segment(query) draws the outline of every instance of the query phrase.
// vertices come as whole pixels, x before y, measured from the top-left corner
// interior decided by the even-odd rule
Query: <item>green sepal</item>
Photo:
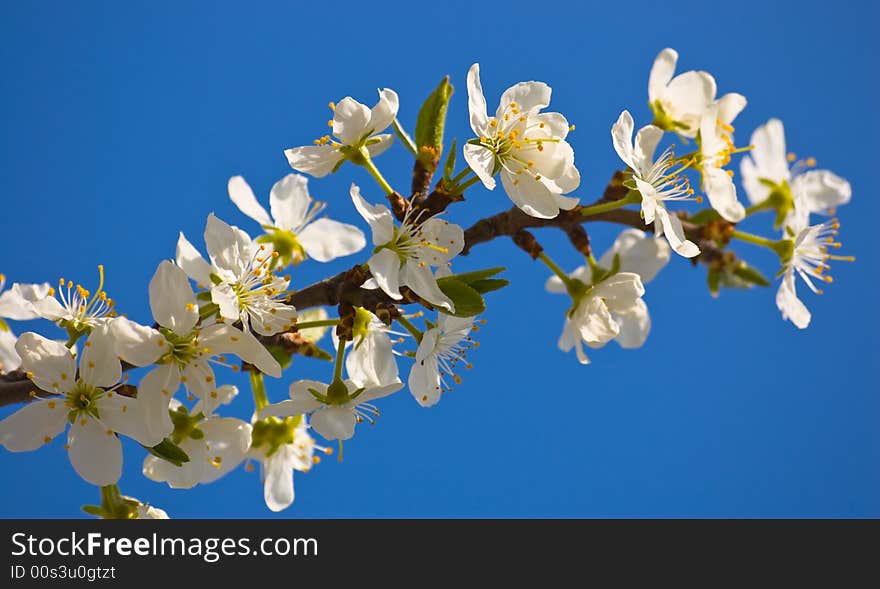
[[[94,505],[83,505],[81,508],[84,513],[98,517],[104,517],[104,510],[100,506]]]
[[[152,447],[144,446],[149,452],[155,456],[173,464],[179,467],[190,460],[189,456],[176,444],[169,438],[165,438],[162,442]]]
[[[442,292],[452,301],[455,307],[455,312],[451,313],[442,308],[438,308],[441,312],[459,317],[471,317],[482,313],[486,308],[484,299],[479,292],[455,276],[450,276],[438,279],[437,283]]]
[[[736,276],[750,284],[752,284],[766,287],[771,286],[769,280],[755,268],[750,266],[744,262],[740,262],[739,265],[731,272]]]

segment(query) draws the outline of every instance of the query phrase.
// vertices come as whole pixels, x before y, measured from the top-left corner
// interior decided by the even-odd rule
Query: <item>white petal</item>
[[[369,125],[372,134],[379,133],[388,127],[396,116],[399,108],[399,99],[397,93],[393,90],[387,88],[379,91],[379,102],[371,109]]]
[[[459,225],[451,223],[439,217],[432,217],[421,224],[421,235],[423,240],[436,247],[423,246],[419,252],[419,259],[432,266],[443,266],[462,251],[464,244],[464,234],[462,229]]]
[[[732,179],[723,169],[708,167],[703,170],[704,188],[710,204],[722,217],[731,222],[740,222],[745,216],[745,210],[742,204],[737,200],[736,189]]]
[[[218,305],[220,316],[231,321],[238,321],[241,317],[241,311],[239,303],[239,298],[232,285],[227,282],[219,283],[211,288],[211,298],[212,302]]]
[[[751,140],[752,150],[745,156],[741,162],[742,183],[751,202],[757,204],[767,198],[770,188],[757,180],[761,178],[766,179],[778,184],[790,179],[790,173],[785,140],[783,123],[778,119],[771,119],[764,125],[759,127],[752,133]]]
[[[199,483],[210,483],[220,478],[238,466],[245,458],[250,446],[252,427],[247,423],[241,420],[233,418],[221,418],[211,417],[200,423],[200,428],[205,435],[203,442],[207,444],[206,455],[211,462],[202,475]]]
[[[545,291],[555,294],[566,294],[567,290],[564,284],[560,278],[556,275],[552,275],[545,283]]]
[[[0,373],[5,372],[10,372],[19,368],[21,360],[16,351],[15,346],[17,339],[15,335],[11,332],[0,329]]]
[[[614,315],[620,329],[619,335],[615,338],[621,347],[628,349],[641,347],[644,343],[650,331],[651,324],[647,306],[643,300],[639,299],[635,306],[623,312],[616,312]]]
[[[611,132],[613,147],[622,161],[628,166],[637,172],[641,171],[639,164],[635,160],[632,139],[634,128],[634,122],[630,113],[625,109],[619,116],[618,120],[612,125]]]
[[[527,214],[533,217],[549,219],[554,218],[559,214],[559,207],[553,194],[542,181],[538,181],[533,177],[526,174],[516,175],[511,173],[506,170],[502,170],[501,175],[502,184],[508,196],[514,204]]]
[[[400,279],[402,284],[409,287],[421,298],[436,306],[440,306],[452,312],[455,310],[453,301],[442,292],[439,287],[437,281],[429,267],[422,267],[416,260],[408,260],[401,271]]]
[[[675,120],[689,127],[678,131],[684,135],[692,138],[698,130],[700,117],[715,98],[716,87],[714,78],[706,72],[698,71],[689,71],[673,78],[664,91],[664,106],[670,107],[670,112],[665,113]]]
[[[360,386],[377,386],[398,382],[398,370],[389,336],[381,331],[370,331],[360,340],[355,340],[355,345],[349,352],[345,360],[346,370],[350,379]]]
[[[718,119],[724,123],[730,125],[747,104],[747,100],[743,95],[736,93],[727,93],[718,100]]]
[[[148,366],[155,362],[169,350],[168,342],[164,336],[155,329],[138,324],[124,317],[116,317],[110,323],[110,328],[116,343],[116,350],[119,356],[126,361],[136,366]]]
[[[182,231],[180,232],[176,252],[176,261],[179,267],[193,280],[202,288],[212,284],[211,277],[212,270],[211,266],[185,236]]]
[[[33,303],[46,298],[50,287],[48,283],[38,284],[24,284],[14,283],[10,289],[0,294],[0,317],[20,321],[34,319],[40,316],[35,309]]]
[[[399,381],[397,382],[379,386],[368,387],[355,401],[355,403],[364,403],[373,401],[390,395],[399,390],[403,387],[403,383]],[[356,388],[356,386],[351,380],[346,380],[345,383],[349,390],[350,391]]]
[[[149,285],[149,297],[152,313],[156,322],[180,335],[187,335],[195,325],[199,318],[199,314],[195,295],[184,272],[171,262],[166,260],[160,263]]]
[[[250,237],[243,231],[224,222],[211,213],[208,217],[204,237],[208,253],[212,263],[224,279],[238,279],[243,277],[252,257],[253,246]]]
[[[434,405],[440,400],[441,392],[438,362],[436,356],[430,356],[428,358],[415,362],[411,369],[408,380],[408,386],[412,395],[419,404],[424,407],[429,407]]]
[[[606,252],[599,260],[599,265],[604,268],[612,268],[614,255],[619,254],[620,267],[619,271],[639,274],[643,283],[649,282],[670,261],[670,249],[666,241],[648,235],[637,229],[627,229],[621,233],[615,241],[613,247]]]
[[[351,409],[340,407],[335,407],[325,406],[320,410],[315,412],[312,417],[311,422],[312,428],[322,436],[329,440],[346,440],[351,438],[354,434],[356,419],[355,415]]]
[[[258,223],[262,226],[273,226],[272,221],[265,209],[258,202],[251,188],[242,176],[232,176],[228,182],[228,190],[229,196],[232,201],[239,209],[243,213]]]
[[[649,75],[648,89],[649,99],[651,103],[661,98],[665,92],[665,88],[672,79],[674,74],[678,57],[678,53],[673,49],[669,48],[665,48],[656,57]]]
[[[338,149],[328,145],[305,146],[287,149],[284,153],[288,160],[290,166],[297,171],[310,174],[314,177],[323,177],[333,172],[343,159],[342,153]]]
[[[392,298],[400,300],[402,296],[399,291],[399,287],[401,278],[401,263],[397,254],[393,251],[387,248],[383,248],[369,259],[368,264],[372,275],[380,289]]]
[[[174,427],[169,414],[169,404],[172,398],[178,390],[180,385],[180,370],[172,364],[164,364],[158,366],[144,376],[140,383],[136,406],[144,423],[148,441],[141,441],[150,446],[156,445],[173,432]]]
[[[350,195],[353,203],[358,212],[368,223],[372,231],[373,245],[384,245],[393,239],[394,220],[392,214],[388,208],[383,205],[369,205],[361,195],[359,187],[355,184],[351,184]]]
[[[366,146],[366,148],[371,158],[374,158],[386,151],[393,144],[394,136],[390,134],[373,135]]]
[[[275,226],[290,231],[299,231],[305,219],[309,206],[312,201],[308,191],[308,181],[306,177],[298,174],[289,174],[274,184],[270,192],[270,206]]]
[[[38,388],[51,392],[69,392],[74,386],[76,375],[76,362],[70,351],[62,343],[47,339],[33,332],[26,332],[20,336],[16,344],[16,350],[21,359],[21,369],[32,374],[32,380]]]
[[[641,167],[638,171],[645,176],[650,170],[652,166],[656,149],[663,135],[663,131],[659,128],[653,125],[647,125],[639,130],[636,136],[634,147],[635,158],[637,162]]]
[[[231,353],[236,355],[243,360],[255,366],[260,370],[270,376],[277,378],[281,376],[280,365],[262,344],[251,334],[228,325],[219,324],[207,327],[202,332],[200,341],[203,345],[211,350],[213,355]]]
[[[67,316],[67,311],[54,296],[48,296],[45,298],[34,302],[33,305],[34,310],[39,317],[52,321],[56,321]]]
[[[587,296],[580,304],[570,320],[582,340],[596,346],[601,346],[617,336],[619,332],[619,327],[604,303],[598,296]]]
[[[68,438],[68,452],[71,463],[78,474],[86,481],[97,486],[104,486],[115,484],[119,479],[121,475],[123,457],[121,444],[119,440],[108,427],[95,418],[80,417],[71,426]]]
[[[295,497],[293,479],[293,467],[282,447],[263,462],[264,484],[264,499],[267,506],[272,512],[277,512],[287,508],[293,503]]]
[[[851,187],[848,181],[827,170],[810,170],[796,177],[792,182],[791,187],[795,200],[796,205],[801,205],[811,213],[827,213],[831,209],[848,203],[851,198]]]
[[[303,323],[317,321],[325,320],[329,318],[327,311],[323,308],[319,307],[299,312],[297,319],[299,323]],[[313,327],[298,330],[299,337],[307,341],[316,342],[323,338],[330,327],[325,326],[320,327]]]
[[[107,388],[120,382],[122,374],[121,366],[116,349],[115,341],[110,331],[109,325],[105,323],[92,331],[85,344],[80,359],[80,378],[85,382],[96,387]]]
[[[471,67],[468,72],[467,78],[468,104],[471,127],[475,135],[480,136],[485,134],[488,123],[487,107],[481,84],[479,69],[479,64],[475,63]]]
[[[490,150],[480,145],[465,144],[463,148],[464,158],[472,170],[479,178],[487,189],[492,190],[496,187],[496,182],[493,175],[495,164],[495,154]]]
[[[811,313],[799,298],[797,297],[795,283],[795,277],[793,272],[790,268],[784,275],[776,296],[776,305],[782,314],[783,318],[789,320],[801,329],[807,328],[811,320]]]
[[[671,247],[680,255],[687,258],[694,257],[700,253],[699,248],[692,242],[687,240],[680,220],[677,215],[671,214],[662,206],[658,205],[655,212],[658,220],[662,225],[663,233],[666,237]]]
[[[357,227],[326,218],[321,218],[311,223],[297,236],[301,245],[311,259],[321,262],[328,262],[336,258],[356,253],[365,247],[367,241],[362,231]]]
[[[627,272],[619,272],[601,281],[594,288],[590,296],[600,297],[613,313],[631,308],[645,292],[643,284],[638,274]]]
[[[14,452],[32,451],[40,447],[66,429],[68,412],[62,398],[32,402],[0,421],[0,443],[8,450]]]
[[[499,108],[496,113],[496,118],[501,120],[508,105],[515,101],[518,109],[524,112],[535,112],[549,105],[551,97],[551,88],[543,82],[529,81],[527,82],[520,82],[509,88],[501,95]]]
[[[355,143],[366,134],[370,120],[371,112],[369,108],[350,97],[346,97],[337,103],[334,111],[333,124],[332,123],[333,134],[345,144],[350,145]]]

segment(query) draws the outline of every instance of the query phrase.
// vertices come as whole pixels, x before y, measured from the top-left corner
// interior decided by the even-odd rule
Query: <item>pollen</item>
[[[219,396],[218,395],[216,391],[211,391],[210,396],[215,399]]]
[[[196,307],[195,304],[191,303],[187,303],[186,306],[186,310],[190,312],[194,311]]]
[[[50,409],[54,409],[56,406],[56,402],[54,401],[49,401],[47,404],[48,408]]]
[[[45,436],[43,440],[44,443],[47,444],[51,441],[51,438],[49,436]]]
[[[786,155],[786,159],[790,162],[794,162],[796,159],[796,154],[792,152],[790,152]]]

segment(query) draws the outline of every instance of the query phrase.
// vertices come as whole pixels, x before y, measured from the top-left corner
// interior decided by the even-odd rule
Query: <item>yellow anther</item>
[[[53,287],[50,287],[48,291],[48,296],[54,296],[56,291],[55,290]]]
[[[790,162],[794,162],[796,159],[796,154],[792,152],[789,152],[786,156],[787,160]]]
[[[332,119],[331,119],[327,121],[327,125],[332,128],[334,123]]]
[[[571,132],[575,130],[576,126],[573,124],[569,126],[569,131]]]
[[[44,443],[47,444],[50,442],[51,442],[51,438],[49,436],[45,436],[43,440]]]
[[[328,104],[328,105],[331,110],[335,111],[336,106],[334,102],[332,101],[331,100]]]
[[[187,311],[191,312],[195,310],[196,309],[196,305],[192,303],[187,303],[185,307]]]
[[[806,165],[810,167],[812,167],[816,166],[816,159],[813,157],[808,157],[806,161]]]

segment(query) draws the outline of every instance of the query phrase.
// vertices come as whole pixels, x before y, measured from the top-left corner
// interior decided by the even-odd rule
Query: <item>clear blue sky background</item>
[[[55,281],[61,275],[91,284],[98,262],[107,268],[108,290],[130,317],[149,322],[146,286],[159,260],[173,256],[177,232],[182,229],[198,244],[209,211],[252,232],[256,228],[226,198],[227,177],[243,173],[264,201],[272,183],[290,171],[281,151],[326,133],[327,102],[349,94],[372,105],[377,87],[392,87],[401,95],[401,119],[412,127],[421,100],[447,72],[456,86],[448,137],[468,138],[465,78],[468,65],[479,60],[490,106],[507,86],[520,80],[541,79],[554,87],[552,106],[578,126],[573,136],[585,202],[598,196],[618,162],[608,132],[622,108],[630,108],[639,124],[647,123],[646,83],[654,55],[665,46],[677,48],[683,69],[708,69],[718,78],[719,92],[740,91],[750,103],[736,123],[741,141],[772,115],[784,119],[790,148],[851,180],[854,202],[840,212],[845,250],[859,262],[834,266],[835,281],[821,298],[802,291],[815,319],[806,333],[781,320],[773,301],[775,289],[724,292],[716,301],[705,288],[705,271],[676,258],[646,293],[655,328],[644,348],[627,352],[610,343],[587,368],[555,349],[566,301],[542,292],[547,272],[504,240],[480,247],[458,269],[507,264],[511,287],[491,297],[474,369],[435,409],[420,409],[406,391],[380,403],[384,415],[375,427],[360,426],[341,463],[332,458],[296,480],[297,501],[282,517],[449,516],[879,516],[880,507],[880,397],[876,380],[878,259],[875,239],[878,114],[878,8],[870,2],[737,2],[725,7],[698,2],[558,3],[445,3],[157,2],[148,7],[114,3],[5,3],[0,10],[0,108],[3,118],[0,270],[16,281]],[[96,501],[98,492],[74,475],[59,438],[35,454],[0,453],[0,516],[78,516],[81,504]],[[268,517],[257,474],[238,470],[215,484],[180,493],[140,477],[142,450],[129,446],[121,488],[180,517]],[[382,197],[363,170],[347,165],[335,177],[310,182],[313,195],[329,202],[332,217],[360,223],[348,199],[347,184],[356,180],[374,202]],[[502,192],[477,189],[451,215],[464,225],[510,206]],[[407,186],[410,166],[402,146],[377,160],[393,185]],[[300,287],[362,260],[359,255],[324,266],[313,262],[295,270],[294,284]],[[566,268],[580,263],[561,236],[543,231],[538,237]],[[299,358],[285,378],[327,377],[329,366]],[[745,243],[738,250],[772,277],[775,259]],[[590,226],[599,252],[612,242],[616,229]],[[286,385],[271,381],[270,397],[286,398]],[[233,410],[249,416],[248,394],[242,394]],[[762,216],[746,228],[765,232],[771,220]]]

